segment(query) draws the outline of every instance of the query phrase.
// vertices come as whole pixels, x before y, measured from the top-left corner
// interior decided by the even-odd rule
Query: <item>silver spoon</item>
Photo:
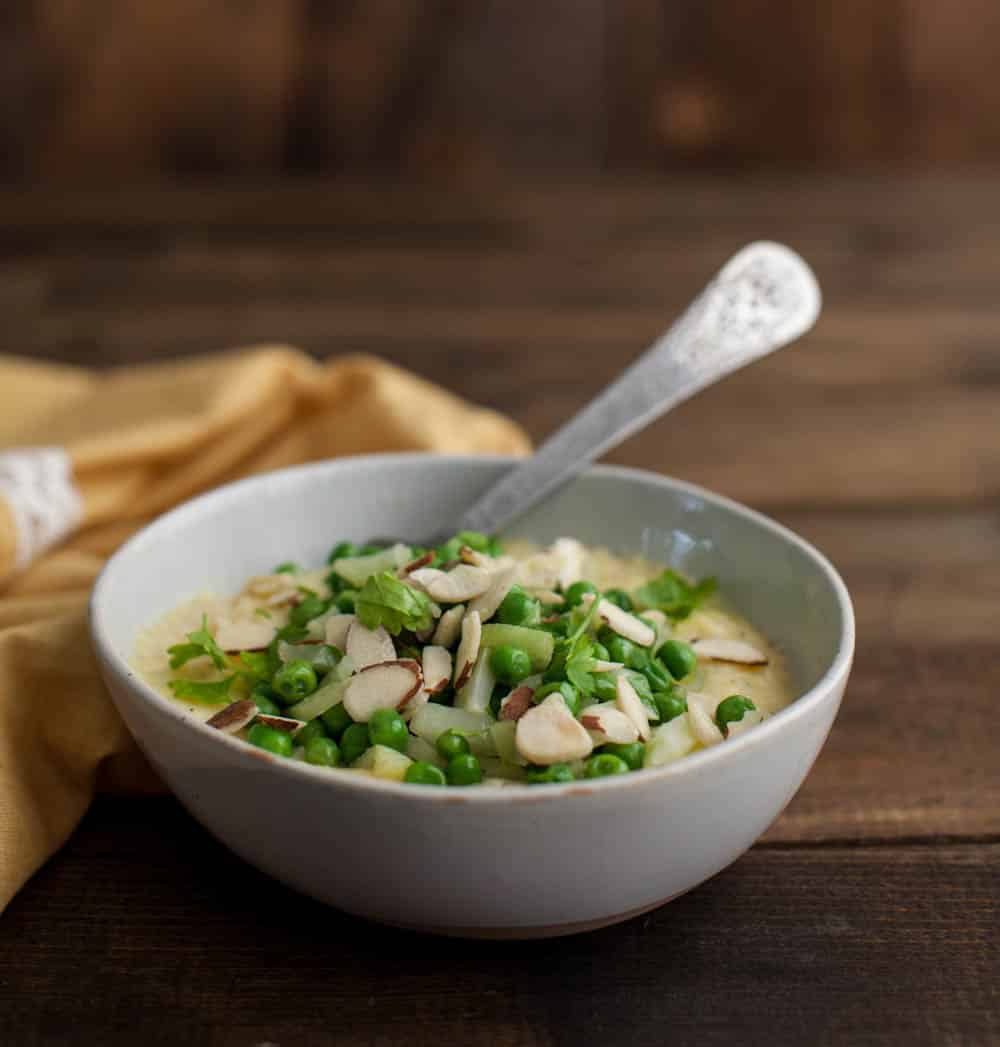
[[[544,442],[532,456],[514,466],[466,511],[452,531],[473,530],[491,534],[500,530],[612,448],[700,390],[745,365],[796,340],[814,325],[821,307],[820,289],[810,268],[798,254],[782,244],[761,241],[750,244],[733,256],[672,326],[614,382]]]

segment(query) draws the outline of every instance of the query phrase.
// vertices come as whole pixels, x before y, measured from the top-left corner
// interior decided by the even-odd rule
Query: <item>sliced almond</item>
[[[493,569],[495,561],[487,555],[473,549],[467,545],[463,545],[460,550],[459,556],[462,563],[484,568],[488,570]]]
[[[768,664],[768,659],[766,655],[750,644],[739,640],[723,638],[705,638],[692,641],[691,645],[699,657],[711,660],[738,664],[759,666]]]
[[[429,694],[435,694],[447,687],[452,675],[452,657],[447,648],[439,645],[429,645],[422,650],[422,669],[425,688]]]
[[[531,708],[534,689],[524,685],[519,685],[508,694],[500,703],[499,720],[517,721]]]
[[[712,716],[718,703],[709,696],[688,691],[687,699],[687,716],[692,733],[699,742],[706,747],[714,745],[723,741],[723,736]]]
[[[455,657],[454,683],[456,690],[464,686],[471,674],[480,648],[482,632],[482,625],[480,615],[471,609],[465,615],[461,624],[461,639]]]
[[[228,734],[237,732],[252,722],[257,715],[258,710],[255,702],[247,699],[234,702],[218,712],[206,721],[207,725]]]
[[[427,566],[434,560],[435,556],[434,551],[428,551],[421,556],[409,562],[399,569],[398,574],[401,577],[406,577],[416,570]]]
[[[465,605],[458,605],[444,612],[437,624],[432,639],[433,644],[447,648],[452,647],[458,639],[461,631],[461,625],[465,610]]]
[[[234,652],[246,650],[261,650],[266,648],[274,637],[275,629],[274,624],[266,619],[237,621],[228,619],[220,619],[217,623],[215,634],[216,643],[226,652]]]
[[[452,604],[464,602],[487,592],[491,584],[492,578],[491,573],[483,568],[461,563],[448,572],[433,568],[420,568],[408,575],[408,581],[416,585],[435,601]]]
[[[410,658],[369,665],[351,678],[344,692],[343,706],[355,722],[366,722],[376,710],[384,708],[401,709],[422,689],[423,680],[420,665]]]
[[[601,598],[597,613],[600,619],[615,633],[643,647],[650,647],[656,639],[656,632],[650,625],[607,600]],[[595,597],[591,594],[585,594],[581,602],[589,608]]]
[[[597,659],[594,663],[592,671],[596,673],[600,673],[613,672],[625,668],[624,663],[603,660]]]
[[[549,606],[554,605],[561,605],[564,601],[564,597],[551,589],[541,588],[529,590],[531,596],[538,600],[541,604]]]
[[[380,625],[374,630],[367,629],[360,621],[355,620],[348,629],[344,651],[358,671],[368,666],[392,661],[397,657],[393,642],[385,628]]]
[[[356,616],[352,614],[337,614],[326,619],[324,637],[326,643],[336,647],[342,652],[346,652],[347,641],[350,628],[356,621]]]
[[[413,696],[404,701],[398,710],[405,720],[409,721],[414,716],[418,710],[430,700],[430,694],[422,685]]]
[[[607,743],[628,744],[636,741],[639,736],[637,727],[627,715],[609,702],[589,707],[581,711],[579,722],[588,731],[595,744],[602,745]]]
[[[616,678],[616,707],[627,716],[637,729],[639,738],[645,742],[650,738],[650,728],[648,716],[644,706],[633,686],[626,676],[622,674]]]
[[[582,577],[582,570],[584,549],[581,543],[575,539],[563,537],[556,540],[552,548],[558,564],[558,580],[563,591]]]
[[[488,621],[496,611],[513,586],[517,571],[516,564],[502,567],[491,574],[489,587],[483,594],[472,601],[469,605],[469,611],[478,613],[482,622]]]
[[[276,730],[279,730],[291,734],[297,733],[301,728],[305,726],[306,721],[287,717],[267,715],[260,714],[256,716],[257,722]]]
[[[518,752],[531,763],[541,765],[582,759],[593,751],[593,743],[591,737],[581,723],[575,719],[559,693],[552,693],[538,705],[530,709],[517,720],[515,742]]]

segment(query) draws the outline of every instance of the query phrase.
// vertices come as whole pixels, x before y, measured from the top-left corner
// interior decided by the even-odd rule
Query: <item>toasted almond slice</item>
[[[428,551],[421,556],[409,562],[399,569],[397,573],[399,577],[404,578],[414,571],[426,566],[434,560],[435,556],[434,551]]]
[[[409,721],[414,716],[418,709],[427,703],[430,699],[430,694],[422,685],[413,696],[403,702],[398,710],[405,720]]]
[[[479,596],[489,589],[492,579],[491,573],[483,568],[461,563],[448,572],[433,568],[421,568],[409,574],[408,581],[420,588],[435,601],[452,604],[463,602]]]
[[[482,622],[488,621],[496,611],[513,586],[517,570],[516,565],[509,565],[492,572],[489,588],[480,596],[473,600],[469,605],[469,612],[478,612]]]
[[[482,632],[482,624],[480,616],[476,611],[470,610],[465,614],[461,624],[461,639],[455,656],[454,684],[456,690],[460,689],[468,680],[472,672],[480,648]]]
[[[237,732],[252,722],[257,715],[257,707],[254,701],[247,699],[234,702],[222,709],[206,721],[207,725],[228,734]]]
[[[593,743],[591,737],[581,723],[573,717],[561,694],[553,693],[548,696],[538,705],[528,710],[517,721],[515,743],[519,754],[531,763],[541,765],[582,759],[593,751]]]
[[[425,689],[431,694],[437,693],[447,687],[452,675],[452,657],[447,648],[439,645],[429,645],[422,650],[422,669]]]
[[[336,647],[342,652],[346,652],[347,641],[350,628],[356,621],[356,616],[352,614],[336,614],[325,620],[325,642]]]
[[[343,706],[355,722],[366,722],[376,710],[384,708],[401,709],[422,689],[423,678],[419,663],[411,659],[401,659],[369,665],[351,678],[344,692]]]
[[[559,583],[563,591],[581,578],[584,550],[582,544],[575,539],[563,537],[556,540],[552,548],[558,563],[558,575]]]
[[[215,638],[218,645],[226,652],[234,652],[246,650],[261,650],[266,648],[274,637],[275,629],[273,623],[265,619],[259,619],[238,621],[227,619],[220,619],[216,625]]]
[[[293,735],[306,725],[306,721],[288,717],[267,715],[260,714],[256,716],[257,722],[274,729],[282,731]]]
[[[692,733],[703,746],[712,746],[723,741],[722,733],[714,721],[713,714],[718,702],[707,695],[700,694],[689,691],[687,697],[687,716]]]
[[[564,597],[558,593],[550,589],[542,588],[536,589],[529,589],[530,595],[539,601],[542,605],[561,605],[564,601]]]
[[[594,663],[592,671],[596,673],[600,673],[613,672],[625,668],[624,663],[603,660],[597,659]]]
[[[380,625],[374,630],[367,629],[361,622],[356,620],[350,626],[347,632],[345,647],[345,653],[351,660],[357,671],[368,666],[392,661],[397,657],[393,642],[385,628]]]
[[[691,646],[699,656],[710,660],[747,665],[768,665],[768,657],[752,645],[739,640],[723,638],[704,638],[692,640]]]
[[[644,706],[633,686],[623,673],[616,678],[616,707],[627,716],[637,729],[639,738],[645,742],[650,738],[650,728],[648,716]]]
[[[600,745],[607,743],[628,744],[636,741],[639,735],[636,725],[626,714],[609,702],[588,707],[581,711],[579,723],[588,731],[595,744]]]
[[[437,624],[432,640],[433,644],[449,648],[458,640],[460,634],[462,620],[466,609],[464,605],[457,605],[444,612]]]
[[[500,703],[499,720],[517,721],[531,708],[534,689],[522,684],[513,689]]]
[[[485,554],[475,550],[464,544],[460,550],[459,555],[461,562],[467,564],[483,568],[489,570],[494,568],[495,562],[492,558]]]
[[[597,613],[601,620],[613,631],[619,635],[643,647],[647,647],[653,644],[656,638],[656,632],[650,625],[607,600],[601,599]],[[595,598],[593,594],[585,594],[581,602],[589,608]]]

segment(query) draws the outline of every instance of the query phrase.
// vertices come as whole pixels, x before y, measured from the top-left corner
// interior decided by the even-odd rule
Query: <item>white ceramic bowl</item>
[[[524,519],[510,534],[545,542],[564,535],[678,566],[695,575],[717,574],[724,595],[787,653],[802,694],[791,706],[742,736],[661,769],[592,782],[540,787],[438,790],[344,775],[271,756],[199,723],[135,676],[129,665],[136,632],[182,601],[206,589],[235,593],[247,578],[285,560],[321,564],[334,541],[379,535],[424,536],[439,533],[511,463],[501,459],[391,454],[339,460],[262,475],[213,491],[170,512],[136,535],[110,560],[92,592],[91,628],[101,668],[118,709],[148,758],[191,813],[235,853],[282,882],[349,912],[397,925],[467,936],[543,936],[570,933],[620,921],[661,905],[717,873],[750,847],[788,803],[809,771],[831,727],[848,677],[854,645],[853,613],[846,587],[829,563],[803,540],[756,512],[687,484],[635,470],[596,466]]]

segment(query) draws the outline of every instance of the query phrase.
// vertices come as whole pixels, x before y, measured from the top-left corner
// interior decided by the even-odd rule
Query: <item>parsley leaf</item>
[[[218,645],[208,629],[207,622],[207,616],[203,614],[201,628],[187,635],[187,643],[174,645],[168,648],[170,668],[176,669],[181,667],[195,658],[203,656],[209,657],[217,669],[225,669],[228,665],[228,660],[225,653]]]
[[[397,635],[405,628],[415,632],[429,628],[433,621],[432,603],[429,597],[399,580],[392,571],[383,571],[369,576],[356,598],[355,609],[358,618],[366,628],[373,629],[382,624],[391,635]]]
[[[239,654],[239,660],[246,668],[246,673],[253,681],[260,680],[265,680],[269,681],[275,671],[270,654],[266,651],[255,651],[247,650]]]
[[[182,679],[176,679],[169,682],[169,686],[177,699],[185,699],[203,704],[219,704],[228,700],[230,688],[236,679],[236,675],[232,675],[221,680],[213,682],[199,682]]]
[[[666,569],[656,578],[635,590],[633,598],[642,610],[657,609],[676,621],[686,618],[695,610],[697,606],[714,593],[717,587],[716,578],[706,578],[693,585],[675,571]]]

